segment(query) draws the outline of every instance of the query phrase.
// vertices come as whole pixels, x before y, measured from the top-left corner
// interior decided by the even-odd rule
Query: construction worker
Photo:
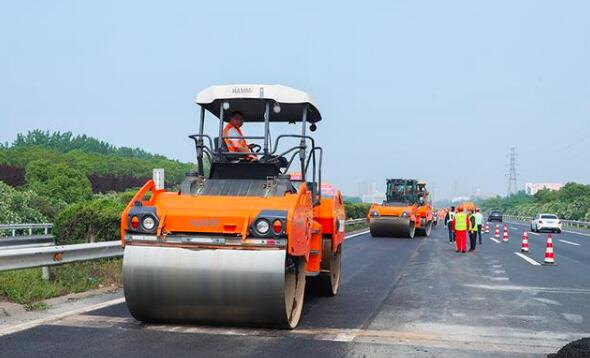
[[[455,214],[455,208],[456,207],[452,206],[449,211],[448,210],[444,218],[444,222],[447,227],[448,227],[449,241],[451,243],[455,241],[455,237],[454,232],[452,226],[452,222],[454,218]]]
[[[480,212],[480,208],[476,208],[476,211],[474,215],[476,222],[477,228],[477,232],[479,243],[480,246],[482,243],[482,234],[483,220],[483,216]]]
[[[460,252],[465,253],[466,251],[466,241],[468,225],[467,215],[465,214],[464,209],[462,205],[460,205],[457,210],[451,223],[453,228],[456,244],[456,252]]]
[[[478,227],[477,223],[476,218],[472,210],[469,210],[467,218],[468,222],[468,230],[470,242],[470,247],[469,251],[473,251],[476,249],[477,233]]]
[[[238,111],[234,111],[230,116],[230,120],[224,128],[223,133],[225,143],[229,151],[231,152],[252,153],[252,149],[258,145],[254,144],[247,144],[242,133],[241,128],[244,122],[243,112]],[[245,156],[246,160],[253,161],[257,160],[257,156],[253,154]]]

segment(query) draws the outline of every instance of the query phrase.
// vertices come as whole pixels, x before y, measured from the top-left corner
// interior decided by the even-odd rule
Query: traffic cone
[[[485,233],[489,233],[490,231],[489,227],[489,223],[486,223],[485,228]]]
[[[494,235],[497,240],[498,238],[499,240],[500,236],[499,224],[496,224],[495,233]]]
[[[521,248],[521,252],[529,252],[528,237],[528,231],[525,230],[523,233],[522,240]]]
[[[503,236],[503,240],[501,241],[505,242],[508,242],[509,241],[508,232],[508,228],[506,224],[504,227]]]
[[[547,244],[544,261],[544,264],[554,264],[554,258],[553,245],[552,238],[551,234],[548,234],[547,240]]]

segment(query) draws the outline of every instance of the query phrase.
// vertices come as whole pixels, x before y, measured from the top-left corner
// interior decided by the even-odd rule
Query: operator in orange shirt
[[[225,144],[230,152],[253,153],[252,149],[259,146],[255,144],[248,144],[244,138],[241,128],[244,122],[244,117],[242,112],[238,111],[234,111],[230,116],[230,119],[224,128],[223,133]],[[253,154],[245,155],[246,160],[251,161],[257,161],[257,156]]]

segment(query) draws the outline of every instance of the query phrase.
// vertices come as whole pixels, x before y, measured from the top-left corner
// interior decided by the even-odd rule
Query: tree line
[[[571,220],[590,221],[590,185],[575,183],[571,182],[566,184],[559,190],[554,190],[544,189],[531,196],[522,191],[507,197],[497,197],[480,201],[479,204],[484,210],[493,209],[500,210],[506,214],[529,216],[534,216],[540,213],[549,213],[558,215],[561,219]]]

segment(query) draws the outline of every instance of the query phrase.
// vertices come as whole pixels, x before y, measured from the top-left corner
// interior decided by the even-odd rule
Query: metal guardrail
[[[581,221],[569,220],[560,219],[561,222],[563,226],[570,227],[586,229],[590,229],[590,222]],[[529,222],[533,220],[533,217],[516,215],[504,215],[505,218],[521,221]]]
[[[55,245],[54,236],[49,233],[53,226],[51,223],[27,223],[25,224],[0,224],[0,251],[17,249],[32,248],[49,247]],[[42,277],[46,282],[50,277],[49,267],[45,265],[42,268]],[[41,234],[37,234],[41,231]]]
[[[0,250],[0,271],[17,269],[30,268],[45,266],[51,266],[75,262],[92,260],[104,258],[119,257],[123,255],[123,249],[119,240],[113,241],[45,247],[22,248],[6,250]]]
[[[24,247],[0,250],[0,271],[39,267],[44,267],[76,262],[107,258],[122,257],[124,252],[120,240],[113,241],[90,243],[52,246],[46,247]],[[356,224],[366,222],[366,218],[350,219],[345,221],[346,225]]]

